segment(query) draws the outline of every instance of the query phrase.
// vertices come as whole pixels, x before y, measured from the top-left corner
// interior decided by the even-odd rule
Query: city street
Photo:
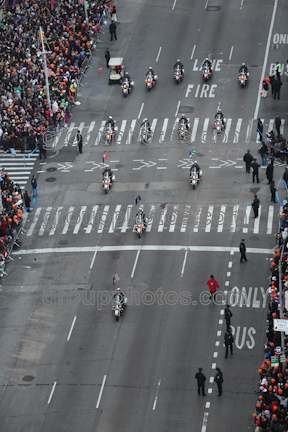
[[[217,4],[204,0],[161,0],[137,2],[120,0],[117,5],[117,41],[111,42],[107,25],[80,86],[79,105],[74,107],[68,126],[60,131],[45,159],[33,161],[30,172],[37,176],[38,198],[32,212],[27,213],[19,249],[15,249],[2,280],[0,308],[1,343],[0,432],[25,431],[34,432],[176,432],[222,432],[254,430],[252,415],[257,397],[259,374],[265,340],[269,263],[278,226],[279,203],[272,203],[265,167],[260,167],[259,183],[252,183],[252,174],[246,174],[243,157],[248,148],[261,166],[260,145],[256,131],[258,117],[262,119],[265,133],[273,128],[276,112],[282,117],[281,133],[287,137],[287,74],[286,69],[288,37],[285,33],[288,5],[284,0],[218,0]],[[112,57],[123,57],[130,76],[136,82],[133,91],[124,99],[119,85],[108,85],[109,71],[103,54],[108,46]],[[270,89],[266,99],[260,97],[262,79],[272,73],[278,60],[283,66],[281,98],[273,100]],[[226,304],[231,304],[231,326],[235,339],[233,356],[225,357],[224,337],[226,326],[224,311]],[[125,312],[117,323],[112,312],[112,300],[118,286],[129,300]],[[204,174],[194,191],[189,183],[190,153],[191,149]],[[103,141],[103,129],[108,116],[112,116],[121,132],[108,147]],[[133,230],[136,213],[142,206],[149,225],[140,239]],[[146,116],[153,127],[152,141],[145,146],[139,139],[140,125]],[[190,135],[187,141],[179,142],[177,132],[179,119],[183,113],[190,121]],[[102,189],[102,172],[108,164],[117,178],[107,195]],[[213,120],[218,108],[222,109],[226,123],[226,132],[217,136],[213,130]],[[173,66],[178,58],[185,64],[184,80],[177,86],[173,80]],[[150,65],[158,76],[157,85],[148,93],[143,80]],[[206,56],[213,62],[213,75],[207,83],[203,82],[201,65]],[[250,72],[248,85],[242,89],[238,83],[238,70],[244,61]],[[218,296],[211,302],[206,281],[213,274],[219,285]],[[195,375],[203,367],[206,396],[198,396]],[[223,370],[223,395],[217,398],[216,366]],[[274,179],[277,184],[287,163],[274,162]],[[239,245],[245,239],[248,262],[240,263]],[[255,219],[251,205],[255,193],[260,200],[259,217]],[[83,154],[79,154],[76,139],[78,129],[83,137]],[[116,272],[121,280],[113,286],[113,276]],[[142,199],[137,206],[134,201],[139,194]]]

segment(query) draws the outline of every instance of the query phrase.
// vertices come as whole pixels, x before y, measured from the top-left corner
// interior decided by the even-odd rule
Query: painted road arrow
[[[58,164],[60,163],[56,164],[59,165],[58,171],[59,169],[60,171],[61,172],[70,172],[70,168],[73,168],[73,165],[72,164],[68,162],[64,162],[63,164]]]
[[[194,161],[191,162],[191,159],[182,159],[184,160],[179,160],[179,161],[181,164],[176,167],[181,167],[183,169],[189,169],[191,167],[191,163]]]
[[[151,161],[146,162],[142,159],[140,160],[133,160],[133,162],[141,162],[143,165],[137,168],[133,168],[133,170],[139,170],[145,167],[151,167],[155,165],[156,165],[156,163]]]
[[[212,160],[218,161],[222,162],[222,164],[218,166],[212,166],[212,167],[210,166],[209,168],[220,168],[224,166],[226,167],[236,165],[236,162],[230,160],[226,161],[220,160],[217,158],[212,158]]]

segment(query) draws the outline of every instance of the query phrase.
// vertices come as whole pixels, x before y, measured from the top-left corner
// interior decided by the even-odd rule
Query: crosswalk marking
[[[118,145],[121,144],[122,139],[126,126],[127,120],[123,120],[121,124],[120,130],[118,135],[117,136],[117,142],[116,142]]]
[[[217,232],[222,232],[223,230],[224,221],[225,217],[226,205],[222,205],[221,208],[219,216],[219,221],[218,223]]]
[[[108,214],[109,206],[105,206],[102,214],[101,220],[99,224],[99,227],[97,233],[101,233],[103,232],[107,217],[108,217]]]
[[[32,222],[30,227],[26,234],[26,236],[31,236],[35,228],[39,217],[42,209],[40,206],[39,208],[37,208],[34,215],[33,222]]]
[[[259,217],[250,221],[251,206],[235,205],[209,205],[200,206],[194,203],[193,205],[171,205],[167,204],[162,209],[154,204],[146,205],[147,232],[155,232],[172,234],[177,232],[184,233],[209,233],[213,231],[220,235],[239,232],[256,234],[263,233],[270,235],[277,230],[277,219],[273,205],[259,208]],[[33,234],[44,236],[64,235],[70,232],[75,235],[96,233],[101,234],[105,232],[112,234],[119,230],[123,234],[134,227],[135,215],[138,210],[134,205],[130,204],[126,206],[116,205],[112,207],[108,205],[104,206],[100,205],[76,207],[72,206],[62,207],[44,207],[35,208],[35,213],[28,219],[26,224],[27,236],[31,238]],[[244,223],[238,227],[238,220]]]
[[[201,139],[202,142],[206,140],[207,133],[209,122],[209,118],[205,118],[203,129],[203,131]]]
[[[165,135],[167,128],[169,119],[167,118],[165,118],[163,124],[161,134],[159,139],[159,143],[162,143],[164,141]]]
[[[175,230],[176,223],[178,214],[178,206],[176,206],[178,205],[174,206],[172,215],[171,216],[170,224],[169,228],[169,232],[174,232]]]
[[[238,143],[238,140],[241,128],[242,123],[242,119],[238,119],[237,122],[237,123],[234,136],[233,143]]]
[[[195,142],[196,138],[196,135],[198,127],[199,122],[199,118],[195,118],[192,131],[191,138],[191,142]]]
[[[25,187],[30,176],[33,171],[34,166],[39,154],[38,150],[31,155],[21,154],[20,150],[16,150],[16,156],[14,157],[9,153],[4,153],[4,150],[0,150],[1,161],[2,165],[7,169],[9,176],[14,183],[18,183],[21,187]]]
[[[232,121],[232,119],[228,118],[230,119],[227,119],[225,128],[225,132],[223,138],[223,142],[228,142],[228,138],[231,127]]]
[[[153,119],[152,122],[151,126],[151,130],[153,134],[155,133],[155,129],[157,124],[157,119]]]
[[[71,122],[66,133],[64,144],[64,146],[67,146],[70,140],[70,137],[75,126],[75,122]],[[68,141],[67,139],[68,136]]]
[[[133,135],[136,124],[137,119],[133,119],[131,123],[131,125],[128,132],[128,136],[126,141],[126,145],[127,144],[129,145],[131,142],[131,138]]]
[[[214,208],[213,206],[209,206],[208,210],[206,223],[205,232],[210,232],[211,230],[212,220],[213,216],[213,212]]]
[[[99,145],[100,140],[101,141],[103,141],[103,139],[101,140],[106,122],[104,119],[101,123],[101,125],[98,132],[96,136],[95,143],[95,145]],[[103,144],[102,142],[100,143]]]
[[[273,130],[274,123],[274,119],[270,119],[269,122],[268,131],[269,133],[272,129]],[[266,131],[263,131],[263,135],[265,132]],[[262,121],[263,123],[263,120]]]
[[[96,214],[97,214],[98,206],[99,205],[95,205],[92,209],[91,215],[88,223],[88,226],[84,228],[86,232],[86,234],[90,234],[91,233],[95,218]]]
[[[88,144],[88,143],[90,139],[90,135],[93,130],[95,127],[96,122],[95,121],[91,121],[91,122],[88,129],[87,135],[85,140],[84,145]]]
[[[178,126],[180,118],[179,117],[174,120],[172,129],[170,137],[170,141],[175,141],[176,137],[175,129],[179,127]]]
[[[284,136],[284,131],[285,119],[281,119],[281,123],[280,130],[281,135]]]

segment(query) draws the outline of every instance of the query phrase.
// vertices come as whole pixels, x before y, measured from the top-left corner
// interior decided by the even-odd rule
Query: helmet
[[[152,67],[149,67],[149,70],[152,70]]]
[[[180,59],[177,59],[177,62],[180,62]]]
[[[125,75],[126,76],[128,76],[128,72],[126,70]]]
[[[149,119],[145,118],[144,117],[143,122],[147,122],[148,120]]]
[[[205,61],[208,61],[208,58],[205,58]]]
[[[112,116],[109,116],[108,119],[111,120],[112,120]]]
[[[105,169],[107,172],[109,168],[109,166],[106,166]]]
[[[245,66],[245,63],[242,63],[242,66]]]
[[[218,109],[218,113],[221,113],[221,109]]]
[[[121,290],[118,286],[117,291],[118,292],[122,291]]]
[[[195,159],[194,164],[197,164],[197,161]]]
[[[143,210],[143,208],[141,206],[139,209],[139,212],[142,212]]]
[[[182,118],[185,118],[185,114],[182,114]]]

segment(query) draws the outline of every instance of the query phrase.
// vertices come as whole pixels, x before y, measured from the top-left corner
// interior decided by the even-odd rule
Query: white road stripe
[[[153,221],[156,208],[156,206],[155,205],[151,205],[150,212],[149,211],[149,216],[147,218],[147,224],[146,231],[149,232],[151,231]]]
[[[101,123],[101,125],[98,132],[95,140],[95,144],[93,145],[99,145],[100,142],[102,145],[102,141],[104,144],[104,139],[103,137],[101,141],[101,139],[104,129],[106,122],[104,119]]]
[[[177,107],[175,114],[175,117],[177,117],[179,108],[181,103],[181,101],[179,101]]]
[[[123,120],[121,124],[120,130],[118,135],[117,136],[117,140],[116,144],[118,145],[121,144],[122,139],[126,126],[127,120]]]
[[[158,397],[159,390],[161,382],[161,380],[159,380],[158,383],[156,392],[156,396],[153,404],[153,410],[155,410]]]
[[[152,131],[154,135],[155,132],[156,125],[157,123],[157,119],[153,119],[152,121],[151,128]]]
[[[134,264],[131,275],[131,278],[133,278],[135,273],[135,271],[137,264],[140,253],[140,250],[138,250],[136,256]]]
[[[93,225],[98,208],[98,205],[95,205],[92,209],[89,221],[87,227],[83,229],[86,231],[86,234],[90,234],[92,230]]]
[[[280,130],[281,135],[284,137],[284,131],[285,119],[281,119],[281,123]]]
[[[181,273],[181,277],[183,277],[186,263],[187,258],[188,250],[186,250],[183,262]]]
[[[236,228],[237,217],[238,215],[239,205],[234,205],[233,209],[232,220],[231,225],[230,232],[235,232]]]
[[[231,60],[233,51],[233,46],[232,46],[230,51],[229,60]]]
[[[140,117],[144,106],[144,103],[142,103],[139,113],[138,118],[138,121]]]
[[[68,128],[69,129],[65,131],[66,133],[65,139],[64,142],[64,146],[67,146],[68,145],[68,141],[69,139],[70,141],[70,137],[75,126],[75,122],[71,122]],[[68,140],[67,139],[68,136]]]
[[[244,224],[247,225],[249,224],[249,220],[251,212],[252,206],[250,205],[246,207],[246,213],[244,219]],[[248,233],[248,228],[243,228],[243,233]]]
[[[113,216],[109,229],[108,233],[113,233],[116,226],[119,214],[121,209],[121,205],[117,205],[115,210]]]
[[[72,206],[70,206],[68,211],[64,225],[62,232],[62,234],[66,234],[68,230],[71,219],[74,211],[74,207]]]
[[[62,207],[58,207],[56,210],[56,212],[54,220],[53,225],[49,231],[49,236],[50,236],[54,235],[58,224],[59,219],[61,212],[61,210],[64,208]]]
[[[39,234],[37,235],[43,235],[45,230],[47,227],[47,225],[51,224],[50,215],[51,215],[52,207],[47,207],[47,209],[44,215],[43,221],[39,230]]]
[[[93,130],[95,127],[96,122],[95,121],[91,121],[90,125],[89,126],[87,134],[85,140],[84,145],[87,145],[90,139],[90,135]]]
[[[248,144],[250,143],[251,135],[253,124],[253,119],[252,119],[250,120],[249,121],[249,125],[248,123],[246,134],[245,143]]]
[[[213,215],[214,206],[209,206],[208,210],[206,223],[205,232],[210,232],[211,230],[212,221]]]
[[[34,216],[33,221],[28,231],[27,230],[26,236],[31,236],[34,230],[38,220],[40,214],[42,209],[41,207],[40,207],[36,209]]]
[[[190,210],[190,205],[186,205],[185,207],[185,211],[184,212],[181,226],[180,231],[181,232],[185,232],[187,227],[188,221]]]
[[[127,209],[126,210],[125,218],[123,224],[121,228],[121,232],[124,233],[125,233],[128,228],[128,225],[130,218],[132,207],[132,205],[128,205]]]
[[[53,396],[53,392],[54,393],[57,382],[58,381],[55,381],[52,388],[49,398],[47,404],[49,405]]]
[[[196,47],[196,45],[194,45],[191,55],[190,60],[192,60]]]
[[[175,132],[176,127],[178,127],[179,119],[180,118],[176,118],[174,123],[172,129],[170,137],[170,141],[174,141],[177,137],[176,133]]]
[[[239,136],[241,128],[242,123],[242,119],[238,119],[237,122],[237,123],[234,135],[233,143],[238,143]]]
[[[174,206],[173,212],[171,216],[171,220],[169,228],[169,232],[174,232],[175,230],[176,224],[178,213],[178,206]]]
[[[163,47],[160,47],[158,53],[156,60],[156,62],[158,62],[162,48]]]
[[[193,231],[194,232],[198,232],[200,222],[200,218],[202,210],[202,207],[200,207],[198,213],[196,217],[194,226]]]
[[[217,230],[217,232],[221,232],[223,231],[223,227],[224,223],[226,209],[226,205],[222,205],[220,211],[219,216],[219,220]]]
[[[161,133],[159,141],[159,143],[163,143],[164,141],[167,128],[168,124],[169,118],[165,118],[163,124]]]
[[[229,133],[231,128],[232,120],[233,119],[227,119],[226,124],[224,137],[223,135],[223,142],[228,142]]]
[[[131,137],[133,136],[136,123],[136,119],[134,119],[131,121],[131,125],[128,132],[128,136],[126,142],[127,145],[131,144]],[[134,143],[136,140],[133,142]]]
[[[198,127],[199,122],[199,118],[195,118],[192,131],[191,138],[191,142],[194,142],[196,139],[196,135]]]
[[[273,131],[274,125],[275,120],[274,119],[270,119],[269,122],[268,129],[269,133],[272,129]],[[263,130],[263,134],[265,133]],[[263,122],[262,118],[261,121]]]
[[[99,224],[99,227],[97,233],[101,233],[103,232],[107,217],[108,216],[109,206],[105,206],[102,214],[101,220]]]
[[[81,210],[80,211],[79,216],[74,228],[73,233],[74,234],[78,234],[79,230],[83,220],[84,215],[87,209],[87,206],[82,206]]]
[[[204,123],[203,130],[201,138],[201,141],[205,141],[207,134],[207,132],[209,124],[209,118],[205,118]]]
[[[69,341],[74,327],[76,320],[76,316],[75,316],[72,323],[69,333],[67,339],[67,341]]]
[[[268,218],[267,225],[267,234],[271,234],[272,232],[273,216],[274,212],[274,208],[273,206],[269,206]]]
[[[164,229],[165,219],[167,211],[167,207],[162,211],[161,215],[158,228],[158,232],[163,232]]]
[[[261,215],[261,204],[259,207],[258,216],[259,217],[255,218],[254,224],[254,228],[253,232],[254,234],[258,234],[259,232],[260,219]]]
[[[105,384],[107,376],[108,375],[104,375],[103,381],[102,383],[100,392],[96,406],[96,409],[98,409],[100,404],[101,399]]]

